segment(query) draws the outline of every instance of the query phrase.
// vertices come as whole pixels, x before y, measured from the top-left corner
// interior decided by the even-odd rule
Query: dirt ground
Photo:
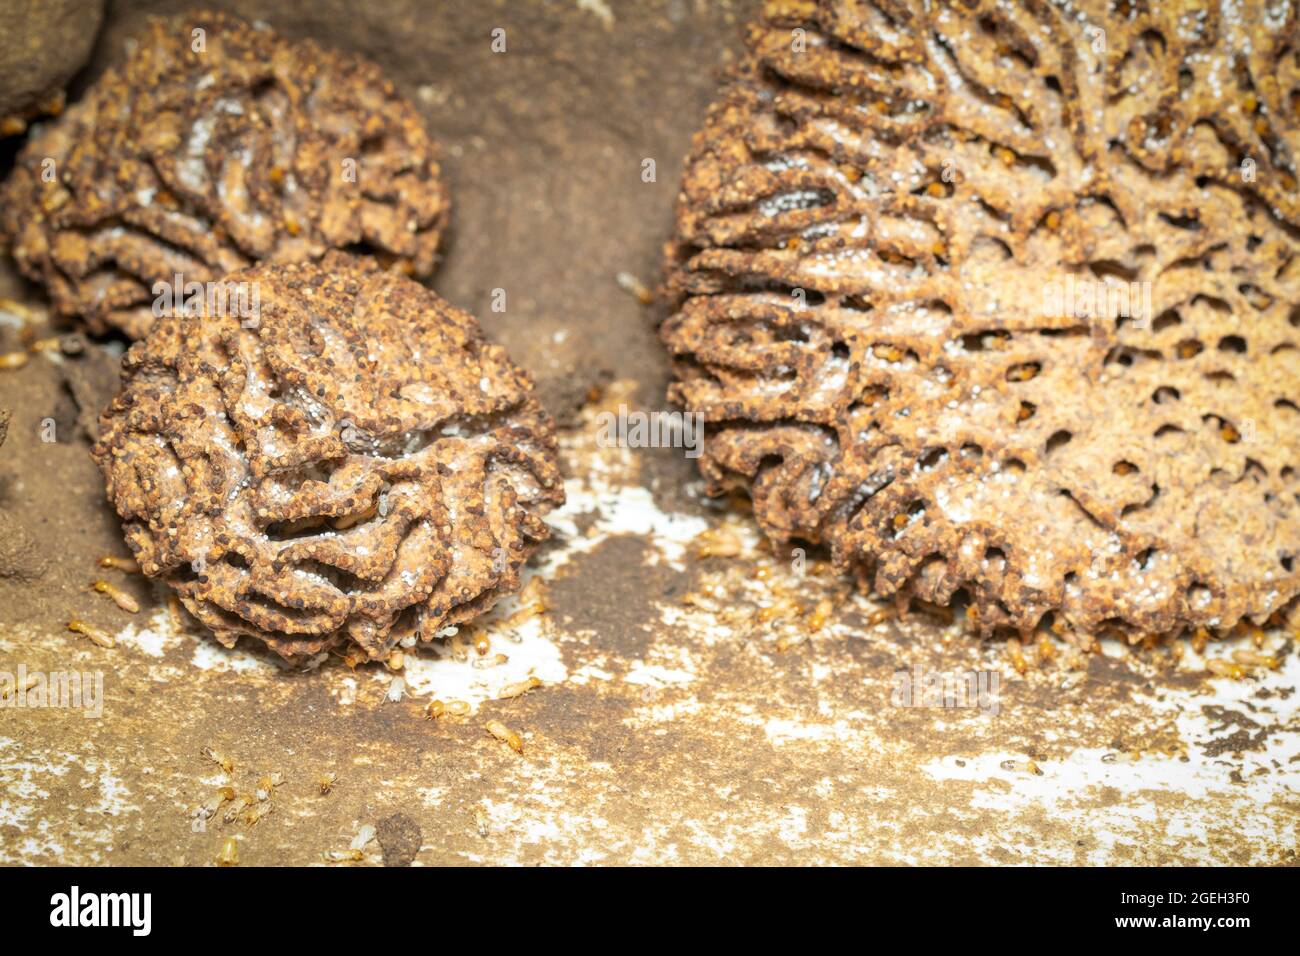
[[[1242,681],[1208,677],[1202,656],[1104,646],[1104,654],[1074,662],[1064,645],[1017,660],[1003,644],[975,642],[944,619],[914,613],[900,620],[832,575],[816,555],[773,555],[738,502],[708,502],[681,452],[598,447],[597,414],[620,405],[661,409],[667,365],[653,332],[657,314],[618,286],[619,271],[655,285],[683,156],[754,4],[679,0],[659,2],[295,2],[209,4],[375,58],[412,98],[443,145],[453,201],[452,226],[432,287],[475,315],[537,379],[543,400],[562,423],[568,505],[551,519],[555,537],[532,562],[548,608],[532,616],[508,601],[478,629],[492,640],[489,656],[452,642],[409,660],[398,689],[391,671],[333,661],[312,674],[287,673],[253,649],[222,650],[138,577],[96,566],[102,555],[127,554],[87,451],[96,413],[114,387],[119,342],[77,342],[0,374],[0,406],[14,415],[0,458],[0,672],[41,676],[74,671],[103,682],[93,707],[0,707],[0,863],[211,864],[232,837],[242,864],[691,863],[1296,863],[1300,820],[1300,660],[1287,633],[1266,636],[1277,670],[1253,669]],[[0,315],[0,355],[45,334],[42,296],[0,262],[0,294],[23,303]],[[904,675],[967,676],[997,683],[965,706],[921,706],[899,694]],[[101,70],[148,12],[184,10],[187,4],[112,2],[86,79]],[[129,615],[87,586],[100,576],[134,594],[143,609]],[[109,650],[65,628],[76,617],[117,637]],[[495,718],[522,736],[522,755],[485,732]],[[435,698],[468,712],[429,720],[424,709]],[[491,30],[506,29],[507,53],[491,53]],[[506,312],[489,309],[496,288],[506,289]],[[542,686],[502,700],[530,675]],[[1249,646],[1240,642],[1207,650],[1217,658]],[[643,160],[655,160],[656,182],[642,181]]]

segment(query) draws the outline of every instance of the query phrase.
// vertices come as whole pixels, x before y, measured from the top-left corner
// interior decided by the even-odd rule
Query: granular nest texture
[[[1300,144],[1300,35],[1295,4],[1232,3],[1197,11],[1185,4],[827,2],[772,3],[750,33],[752,56],[711,110],[687,164],[667,271],[672,314],[661,329],[676,366],[670,396],[709,422],[702,468],[714,489],[746,488],[769,536],[829,544],[835,559],[884,595],[942,603],[963,599],[983,634],[1048,625],[1138,637],[1266,622],[1300,591],[1300,483],[1300,210],[1295,164]]]
[[[295,665],[318,661],[323,653],[352,641],[372,660],[468,621],[518,587],[520,567],[549,531],[541,516],[563,500],[553,425],[533,397],[530,377],[511,364],[501,347],[485,342],[475,320],[406,277],[336,252],[317,263],[260,265],[229,277],[259,289],[260,309],[255,319],[181,312],[161,318],[123,360],[123,388],[104,413],[94,454],[141,570],[173,587],[188,610],[227,646],[249,634]]]
[[[355,56],[322,49],[310,41],[290,42],[269,29],[220,14],[198,13],[151,20],[122,61],[105,72],[63,116],[40,129],[26,144],[3,191],[3,229],[22,272],[45,285],[58,312],[82,317],[95,332],[114,326],[133,338],[144,335],[155,315],[156,283],[210,282],[256,261],[287,262],[318,258],[333,247],[368,252],[420,278],[430,274],[449,206],[435,147],[413,109],[374,65]]]

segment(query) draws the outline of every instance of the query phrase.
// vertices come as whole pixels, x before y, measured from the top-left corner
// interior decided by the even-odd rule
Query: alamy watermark
[[[891,702],[894,706],[954,709],[977,709],[987,715],[996,717],[1000,711],[999,693],[1002,675],[996,671],[932,671],[918,663],[909,670],[899,670],[894,673]]]
[[[29,671],[25,664],[19,664],[16,672],[0,671],[0,708],[47,708],[80,709],[86,718],[99,718],[103,711],[103,671],[73,672],[55,671],[51,672]]]
[[[1064,282],[1049,282],[1043,289],[1042,316],[1050,318],[1071,317],[1081,319],[1099,318],[1108,319],[1129,318],[1136,328],[1148,328],[1152,318],[1152,290],[1150,281],[1130,282],[1095,280],[1076,280],[1074,276],[1067,276]]]
[[[598,429],[597,442],[599,447],[655,448],[678,447],[685,449],[685,457],[695,459],[701,455],[705,417],[699,412],[661,412],[630,411],[625,404],[620,404],[617,413],[606,411],[597,416]]]
[[[211,317],[235,317],[246,327],[255,329],[260,321],[260,285],[256,282],[213,281],[209,282],[187,281],[178,272],[171,281],[159,280],[152,287],[153,298],[152,311],[156,318],[171,314],[204,315]]]

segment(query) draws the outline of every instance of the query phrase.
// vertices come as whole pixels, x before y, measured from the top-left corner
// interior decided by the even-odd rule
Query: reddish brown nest
[[[1253,3],[1196,13],[1181,4],[925,4],[852,5],[830,1],[773,3],[751,33],[752,57],[712,110],[687,163],[668,275],[675,311],[662,330],[676,364],[671,396],[710,423],[702,467],[714,489],[745,488],[771,537],[820,542],[879,593],[945,604],[964,594],[980,630],[1036,628],[1046,618],[1091,634],[1112,628],[1133,637],[1265,621],[1300,594],[1300,329],[1300,203],[1295,180],[1300,138],[1300,33],[1295,6]]]
[[[548,532],[541,515],[564,500],[552,423],[533,397],[531,381],[498,347],[485,342],[476,321],[408,278],[335,252],[319,264],[263,265],[236,273],[226,281],[255,291],[259,314],[241,317],[215,311],[162,317],[124,358],[122,390],[104,414],[94,455],[106,478],[108,498],[123,519],[126,539],[144,572],[171,585],[189,611],[229,646],[242,634],[257,638],[293,664],[312,661],[328,649],[353,641],[372,659],[385,659],[398,643],[433,639],[442,629],[471,620],[518,586],[520,567]]]
[[[449,206],[436,151],[417,114],[374,65],[355,56],[322,49],[310,41],[289,42],[272,31],[221,14],[197,13],[151,21],[123,61],[107,70],[63,116],[40,129],[26,144],[0,197],[0,222],[23,273],[45,285],[59,314],[82,317],[95,332],[115,326],[134,338],[145,334],[157,311],[158,283],[212,281],[256,261],[287,262],[318,258],[331,248],[363,249],[418,276],[430,275]]]

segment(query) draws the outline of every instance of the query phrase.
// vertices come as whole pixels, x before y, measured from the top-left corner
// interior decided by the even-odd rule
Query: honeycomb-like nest
[[[420,277],[431,273],[448,206],[436,149],[415,112],[374,65],[354,56],[322,49],[310,41],[290,42],[270,31],[221,14],[201,13],[151,20],[124,60],[107,70],[62,117],[44,126],[27,142],[3,191],[0,219],[18,264],[29,277],[44,284],[61,315],[82,317],[95,332],[113,326],[140,338],[154,318],[155,282],[208,282],[257,261],[287,262],[318,258],[331,247],[371,252]]]
[[[676,365],[671,397],[708,420],[703,470],[714,489],[747,488],[769,536],[828,543],[836,560],[883,594],[944,604],[964,594],[982,631],[1036,628],[1050,612],[1062,626],[1140,636],[1264,621],[1300,592],[1300,483],[1300,207],[1294,168],[1300,141],[1300,35],[1295,4],[1246,2],[1199,11],[1184,3],[924,3],[829,1],[772,3],[750,33],[752,56],[710,112],[687,164],[668,265],[673,313],[661,330]]]
[[[241,635],[256,637],[292,663],[304,663],[350,640],[376,660],[416,634],[425,641],[478,615],[519,585],[519,568],[548,532],[541,515],[563,501],[552,422],[534,399],[529,377],[510,363],[502,348],[485,342],[476,321],[405,276],[333,252],[320,262],[257,266],[227,278],[257,288],[261,314],[242,318],[212,312],[163,316],[123,360],[123,388],[104,414],[94,455],[106,478],[108,498],[123,519],[125,537],[145,573],[169,583],[189,611],[229,646]]]

